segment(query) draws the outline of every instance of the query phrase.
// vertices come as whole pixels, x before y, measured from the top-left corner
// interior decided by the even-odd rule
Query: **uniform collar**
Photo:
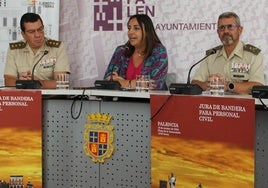
[[[240,41],[239,41],[237,45],[234,50],[229,57],[229,59],[233,57],[233,56],[237,56],[241,58],[243,57],[243,49],[244,43]],[[227,60],[226,50],[225,52],[224,46],[219,52],[217,56],[224,56]]]
[[[37,55],[40,53],[44,53],[44,51],[48,50],[48,47],[46,46],[46,42],[48,39],[49,38],[45,38],[45,42],[44,43],[38,50],[36,54]],[[26,47],[24,49],[25,52],[32,52],[32,49],[31,48],[25,39],[23,39],[22,42],[26,43]]]

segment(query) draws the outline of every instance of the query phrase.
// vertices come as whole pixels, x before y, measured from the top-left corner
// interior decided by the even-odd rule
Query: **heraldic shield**
[[[105,159],[110,158],[114,150],[114,146],[112,144],[114,140],[114,131],[113,133],[114,127],[110,125],[109,125],[113,117],[106,114],[96,113],[92,113],[94,114],[88,114],[87,116],[88,122],[85,126],[84,133],[84,150],[85,154],[91,158],[93,162],[105,163]]]

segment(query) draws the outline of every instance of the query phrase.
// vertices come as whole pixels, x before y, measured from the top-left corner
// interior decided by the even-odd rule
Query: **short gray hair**
[[[238,26],[241,26],[240,19],[239,17],[236,13],[232,12],[226,12],[222,13],[219,17],[218,20],[225,18],[229,18],[234,17]]]

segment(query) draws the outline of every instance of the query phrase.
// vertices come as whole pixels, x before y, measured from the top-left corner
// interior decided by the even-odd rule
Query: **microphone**
[[[113,76],[114,64],[113,64],[110,75],[110,81],[113,81]]]
[[[94,85],[96,89],[113,90],[121,90],[121,85],[119,81],[117,81],[113,80],[113,76],[114,66],[115,66],[113,63],[111,70],[110,76],[110,80],[96,80],[94,84]],[[128,45],[129,41],[125,44],[118,47],[122,49],[123,50],[129,50],[129,49]],[[119,72],[118,73],[119,75]]]
[[[120,90],[121,88],[121,84],[117,81],[113,80],[113,75],[114,65],[112,65],[112,67],[110,75],[110,80],[96,80],[94,83],[96,89],[100,89],[113,90]]]
[[[32,71],[31,80],[16,80],[16,81],[15,85],[17,89],[39,89],[41,88],[41,84],[39,80],[34,80],[34,72],[37,65],[41,60],[44,56],[48,54],[48,52],[49,51],[45,50],[43,55],[41,57],[34,65],[32,69]]]
[[[191,84],[190,81],[190,75],[193,68],[198,64],[211,55],[216,53],[217,50],[216,49],[212,49],[208,51],[206,56],[204,57],[196,63],[191,66],[188,73],[187,82],[186,84],[180,83],[171,83],[169,87],[169,90],[171,94],[181,94],[196,95],[201,94],[203,90],[202,89],[198,84]]]
[[[188,74],[187,80],[187,84],[190,84],[190,75],[193,68],[194,67],[205,59],[209,56],[216,53],[216,50],[214,49],[213,49],[209,50],[209,51],[205,57],[200,60],[196,63],[191,66],[189,71]]]

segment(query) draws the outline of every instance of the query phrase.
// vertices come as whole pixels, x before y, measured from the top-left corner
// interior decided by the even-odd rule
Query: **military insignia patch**
[[[106,114],[96,113],[92,113],[94,114],[88,114],[87,116],[88,122],[85,126],[84,133],[84,150],[85,154],[91,158],[93,162],[105,163],[105,159],[110,158],[114,150],[114,146],[112,144],[114,140],[114,136],[113,129],[114,131],[114,126],[109,125],[113,117]]]
[[[46,43],[46,45],[50,47],[54,47],[58,48],[60,46],[61,42],[60,41],[52,40],[47,40]]]
[[[26,47],[26,43],[21,41],[20,42],[12,43],[9,44],[11,50],[18,49],[22,49]]]

